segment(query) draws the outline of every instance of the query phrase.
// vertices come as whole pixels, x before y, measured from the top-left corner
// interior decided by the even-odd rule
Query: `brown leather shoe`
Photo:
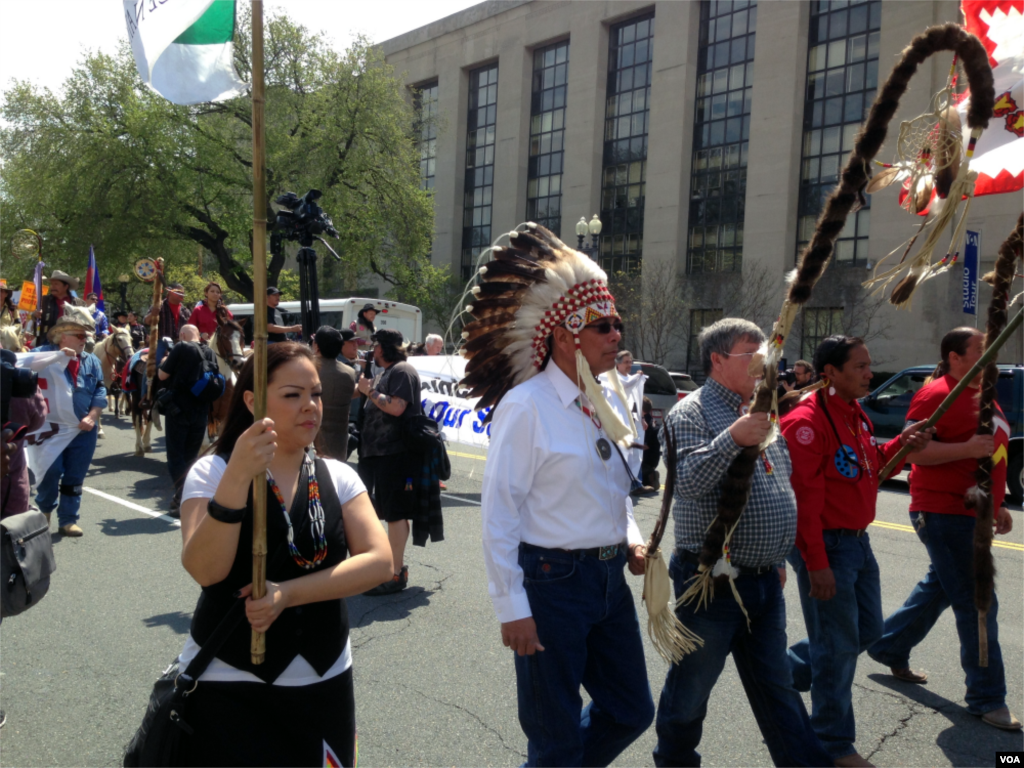
[[[851,754],[834,760],[836,766],[843,768],[875,768],[874,765],[867,760],[858,753],[856,752]]]
[[[82,537],[84,532],[77,524],[72,523],[64,526],[59,527],[58,531],[61,535],[69,537]]]
[[[928,673],[916,671],[910,668],[899,669],[892,667],[890,669],[892,675],[898,679],[905,682],[917,684],[922,684],[926,682],[928,678]]]
[[[982,721],[989,725],[1002,730],[1012,731],[1021,730],[1022,724],[1009,710],[1007,706],[1002,707],[1002,708],[988,712],[981,717]]]

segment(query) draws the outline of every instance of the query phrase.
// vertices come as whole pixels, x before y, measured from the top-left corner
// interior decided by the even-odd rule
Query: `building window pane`
[[[747,156],[746,151],[752,103],[753,64],[756,17],[756,3],[702,2],[698,82],[712,83],[713,96],[698,101],[695,118],[691,192],[689,248],[687,266],[688,273],[735,271],[742,270],[742,242],[731,233],[742,232],[744,211]],[[710,52],[723,45],[729,56]],[[723,240],[719,241],[717,225],[721,225]],[[694,236],[697,231],[704,232],[704,237]],[[716,234],[708,236],[709,227]]]
[[[801,346],[801,358],[805,360],[813,360],[815,351],[820,343],[829,336],[842,333],[844,309],[840,308],[808,308],[804,310],[803,327]]]
[[[598,262],[607,272],[628,271],[639,268],[642,256],[642,240],[645,198],[645,189],[650,92],[649,79],[653,50],[653,15],[646,15],[615,26],[611,29],[607,88],[606,111],[607,125],[604,148],[601,205],[602,230]],[[704,87],[709,91],[716,91],[720,84],[705,80]]]
[[[564,113],[569,41],[564,41],[538,50],[535,54],[531,115],[531,156],[528,163],[527,216],[529,220],[546,227],[559,236],[561,227],[561,175],[563,164],[564,126],[561,117]]]
[[[489,247],[491,239],[491,205],[493,180],[498,64],[492,64],[470,72],[467,137],[466,169],[464,187],[464,212],[461,263],[463,280],[468,280],[473,272],[476,259],[482,250]]]
[[[873,100],[878,74],[878,45],[871,42],[879,38],[881,0],[853,0],[846,3],[812,3],[809,29],[807,70],[808,82],[805,98],[801,185],[798,208],[798,228],[797,255],[805,248],[813,233],[813,223],[821,212],[823,203],[838,179],[839,172],[853,146],[857,132]],[[835,249],[835,261],[842,266],[866,266],[869,215],[866,207],[863,221],[858,217],[856,226],[847,226]]]
[[[703,383],[706,377],[702,365],[699,347],[697,341],[700,332],[706,327],[721,319],[724,311],[720,309],[695,309],[690,311],[689,337],[687,347],[687,356],[686,371],[699,383]]]

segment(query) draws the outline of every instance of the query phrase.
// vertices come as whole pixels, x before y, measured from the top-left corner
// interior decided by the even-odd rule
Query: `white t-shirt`
[[[204,456],[196,461],[186,479],[181,502],[198,498],[209,499],[213,497],[226,468],[226,461],[219,456]],[[281,674],[273,681],[273,685],[292,687],[314,684],[341,674],[351,667],[351,648],[349,640],[336,662],[321,677],[301,655],[297,655]],[[343,505],[366,490],[357,473],[349,466],[333,459],[324,459],[335,486],[339,501]],[[203,681],[232,682],[263,682],[259,677],[214,658],[199,679]],[[179,657],[179,666],[183,671],[201,649],[190,634]]]

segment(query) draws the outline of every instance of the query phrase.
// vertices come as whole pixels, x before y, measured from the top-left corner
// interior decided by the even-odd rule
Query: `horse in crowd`
[[[227,416],[236,379],[248,355],[244,347],[244,333],[241,325],[228,317],[223,307],[219,307],[217,311],[218,328],[209,339],[209,347],[215,352],[220,373],[225,377],[225,388],[223,394],[210,405],[208,420],[208,438],[212,442],[219,433],[219,429]]]
[[[163,385],[158,376],[154,376],[153,382],[144,397],[143,390],[146,385],[148,348],[135,352],[124,369],[121,382],[124,391],[129,397],[130,413],[136,436],[135,456],[141,456],[152,451],[151,440],[151,432],[154,422],[158,430],[163,431],[159,418],[159,412],[154,410],[152,406]]]
[[[113,326],[108,336],[94,345],[93,354],[100,360],[104,381],[108,394],[108,410],[113,411],[117,419],[121,414],[121,399],[123,392],[121,384],[121,376],[124,366],[133,355],[133,348],[130,333],[128,327],[119,327]]]

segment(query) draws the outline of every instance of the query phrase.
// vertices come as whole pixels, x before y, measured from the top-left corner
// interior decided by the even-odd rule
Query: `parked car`
[[[689,374],[678,372],[669,372],[669,375],[676,385],[678,392],[678,399],[680,400],[690,393],[697,390],[699,386],[692,378]]]
[[[934,370],[934,366],[915,366],[899,372],[859,402],[873,422],[877,437],[888,439],[902,431],[912,397]],[[1019,504],[1024,498],[1024,366],[1000,365],[997,386],[997,399],[1010,425],[1011,435],[1009,444],[1007,484],[1011,500]]]
[[[678,400],[682,398],[673,379],[665,368],[656,364],[640,362],[634,362],[631,368],[631,375],[641,371],[648,377],[644,387],[644,395],[652,401],[654,425],[660,428],[664,416]]]

